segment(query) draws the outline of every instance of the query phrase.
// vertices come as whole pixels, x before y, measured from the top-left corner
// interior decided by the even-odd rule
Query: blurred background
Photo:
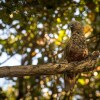
[[[73,20],[76,20],[82,22],[84,26],[84,34],[86,38],[89,50],[92,52],[95,50],[100,50],[100,0],[0,0],[0,66],[4,66],[25,65],[34,65],[47,63],[54,62],[58,62],[61,58],[62,60],[62,51],[70,37],[71,33],[69,29],[68,28],[68,23]],[[55,75],[47,76],[43,75],[45,76],[27,76],[18,78],[14,77],[4,78],[0,78],[0,100],[67,100],[68,98],[63,90],[64,86],[63,75]],[[100,100],[100,62],[98,65],[98,69],[94,71],[90,72],[82,73],[81,74],[77,82],[76,87],[73,92],[71,96],[72,96],[72,100]]]

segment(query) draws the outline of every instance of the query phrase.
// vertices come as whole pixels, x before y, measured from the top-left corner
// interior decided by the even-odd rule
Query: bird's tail
[[[76,81],[76,75],[71,75],[73,74],[69,75],[71,74],[64,74],[64,78],[65,90],[67,92],[72,89],[74,88]]]

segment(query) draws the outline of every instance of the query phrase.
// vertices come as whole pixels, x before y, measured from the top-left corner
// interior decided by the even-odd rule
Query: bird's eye
[[[79,32],[76,33],[81,34]]]

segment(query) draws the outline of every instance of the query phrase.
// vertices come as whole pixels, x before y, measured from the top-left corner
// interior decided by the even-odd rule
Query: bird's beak
[[[72,24],[70,23],[69,22],[68,27],[72,28]]]
[[[72,24],[70,22],[68,25],[68,28],[72,28]]]

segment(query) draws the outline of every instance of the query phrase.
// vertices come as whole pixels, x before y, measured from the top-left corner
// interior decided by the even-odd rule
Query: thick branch
[[[92,58],[90,59],[91,58],[84,60],[80,62],[73,62],[69,63],[65,62],[66,63],[62,62],[64,63],[54,64],[52,63],[40,65],[35,65],[19,66],[10,66],[0,67],[0,77],[16,77],[25,76],[40,75],[48,75],[61,74],[65,72],[68,73],[66,72],[70,73],[71,72],[78,73],[92,70],[98,66],[96,66],[97,60]]]

